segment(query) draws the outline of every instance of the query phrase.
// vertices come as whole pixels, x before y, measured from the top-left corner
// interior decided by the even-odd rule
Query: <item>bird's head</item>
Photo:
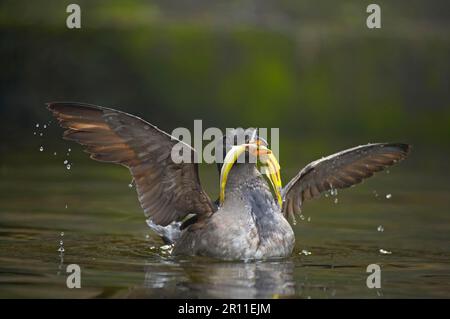
[[[282,202],[281,192],[282,186],[280,172],[280,166],[272,151],[268,147],[267,141],[258,135],[257,129],[253,128],[244,129],[239,128],[237,129],[227,130],[227,134],[223,138],[220,146],[218,144],[216,157],[218,154],[217,163],[220,174],[220,191],[219,200],[221,205],[224,201],[225,195],[225,189],[229,173],[234,166],[250,164],[257,165],[262,173],[267,176],[273,189],[278,202],[281,208]]]

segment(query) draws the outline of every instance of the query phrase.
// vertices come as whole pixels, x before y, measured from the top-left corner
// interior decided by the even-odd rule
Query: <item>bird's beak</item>
[[[271,151],[264,146],[259,146],[257,153],[258,158],[260,165],[260,171],[267,176],[272,186],[280,208],[282,207],[282,198],[281,194],[282,188],[282,183],[280,173],[280,166],[277,160],[272,151]]]
[[[250,143],[233,146],[229,152],[227,153],[221,170],[220,183],[220,189],[219,200],[221,205],[223,204],[225,196],[225,189],[229,173],[239,157],[243,153],[248,149],[250,153],[258,159],[262,173],[267,176],[273,188],[280,207],[282,206],[282,198],[281,194],[282,184],[280,174],[280,166],[272,151],[262,144],[261,140],[257,140]]]
[[[225,155],[224,162],[221,169],[220,180],[220,187],[219,200],[221,206],[224,202],[225,196],[225,188],[229,173],[237,160],[241,154],[245,152],[248,144],[240,144],[242,145],[232,146],[231,150]]]

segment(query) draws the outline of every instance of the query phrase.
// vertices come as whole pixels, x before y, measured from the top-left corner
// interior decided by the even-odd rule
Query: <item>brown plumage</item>
[[[282,190],[283,204],[282,209],[273,196],[269,186],[254,163],[237,164],[231,169],[225,191],[227,195],[220,208],[215,206],[201,186],[198,173],[198,167],[194,160],[197,155],[194,149],[142,119],[126,113],[107,108],[86,104],[66,102],[48,103],[48,107],[64,129],[64,138],[82,144],[94,160],[119,164],[129,168],[135,182],[139,200],[146,216],[148,225],[166,241],[174,244],[173,254],[202,255],[227,259],[260,259],[290,256],[296,240],[293,231],[286,218],[300,212],[304,201],[318,197],[325,191],[348,187],[405,158],[411,149],[407,144],[369,144],[346,150],[308,164]],[[229,131],[223,140],[223,151],[241,139],[241,134],[255,136],[255,129]],[[171,153],[177,143],[182,143],[184,151],[188,152],[192,159],[191,163],[174,163]],[[191,218],[181,227],[181,221],[189,214],[194,214],[196,218]]]
[[[303,202],[307,200],[319,197],[322,193],[334,189],[339,189],[346,188],[359,183],[373,174],[406,158],[410,151],[411,147],[407,144],[393,143],[375,143],[354,147],[315,161],[309,164],[300,171],[283,189],[283,213],[287,216],[294,216],[294,214],[300,212]]]
[[[67,129],[64,133],[64,138],[82,144],[93,159],[100,161],[120,164],[129,168],[135,182],[140,203],[147,217],[151,218],[154,223],[165,226],[174,221],[180,220],[190,213],[194,213],[202,217],[206,217],[213,213],[214,209],[210,199],[201,187],[196,163],[187,163],[175,164],[171,158],[171,152],[174,145],[181,142],[140,118],[115,110],[86,104],[63,102],[48,103],[48,109],[52,111],[62,127]],[[192,156],[196,156],[195,150],[186,144],[186,148],[192,152]]]

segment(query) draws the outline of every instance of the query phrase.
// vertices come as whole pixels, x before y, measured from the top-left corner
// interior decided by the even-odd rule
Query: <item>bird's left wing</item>
[[[135,182],[140,203],[146,215],[154,223],[164,227],[174,221],[180,220],[190,213],[197,214],[199,218],[212,214],[214,210],[211,200],[201,186],[198,173],[198,166],[193,160],[196,155],[195,150],[185,143],[183,150],[188,150],[192,159],[191,163],[175,163],[172,159],[171,153],[174,145],[182,142],[147,122],[130,114],[107,108],[87,104],[67,102],[56,102],[47,104],[62,127],[67,129],[64,133],[64,139],[75,141],[85,146],[87,152],[91,154],[91,158],[100,161],[120,164],[129,168]]]
[[[285,216],[293,217],[295,213],[300,213],[303,201],[315,198],[320,196],[320,194],[329,190],[349,187],[362,181],[362,180],[371,176],[375,173],[406,158],[410,150],[410,146],[406,144],[394,143],[375,143],[354,147],[318,160],[309,164],[300,171],[284,188],[282,192],[283,202],[283,212]]]

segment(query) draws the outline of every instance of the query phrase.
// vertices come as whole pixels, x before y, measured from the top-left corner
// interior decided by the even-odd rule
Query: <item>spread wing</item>
[[[91,158],[100,161],[120,164],[129,168],[135,182],[139,200],[146,216],[150,218],[155,224],[165,226],[174,221],[184,218],[187,214],[193,213],[203,217],[213,213],[213,207],[210,199],[201,187],[196,163],[176,163],[172,160],[171,153],[174,145],[181,142],[163,131],[141,119],[129,114],[111,109],[87,104],[64,102],[56,102],[47,104],[62,127],[67,129],[64,133],[64,139],[78,142],[86,147],[86,152],[91,153]],[[191,159],[196,156],[196,151],[185,143],[183,149],[191,151]]]
[[[291,216],[301,211],[302,203],[307,200],[319,197],[321,193],[334,189],[346,188],[361,182],[362,180],[371,176],[375,173],[406,158],[410,150],[410,146],[406,144],[382,143],[364,145],[345,150],[313,162],[304,167],[284,188],[282,194],[284,202],[283,207],[283,212],[285,216]]]

